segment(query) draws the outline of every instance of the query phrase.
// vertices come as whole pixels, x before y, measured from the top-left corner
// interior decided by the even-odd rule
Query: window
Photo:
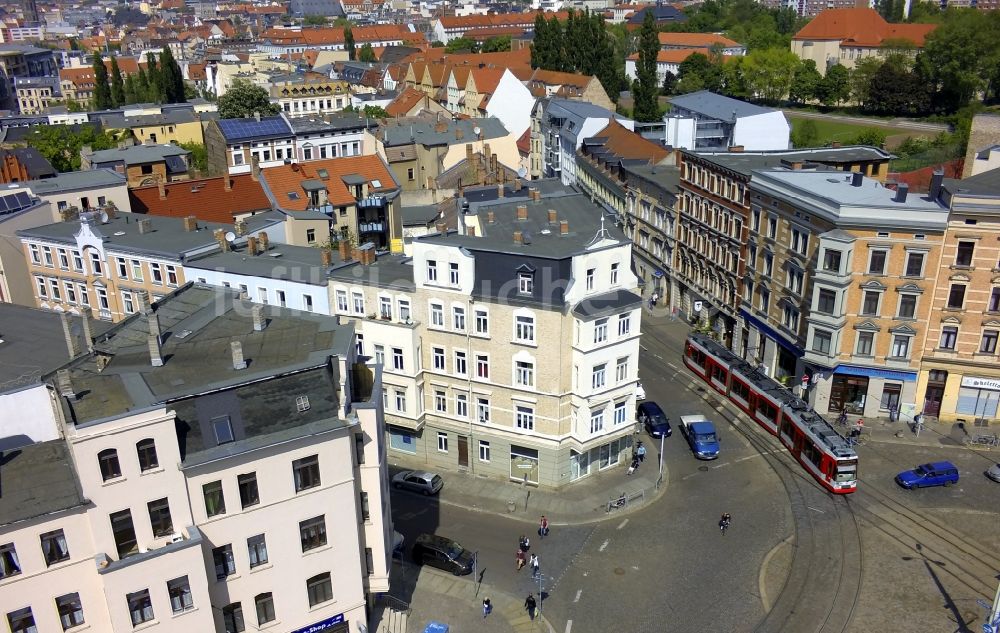
[[[276,296],[278,303],[278,305],[282,307],[286,307],[286,298],[284,290],[276,290]]]
[[[610,284],[613,286],[618,284],[619,263],[612,263],[610,271]]]
[[[303,297],[303,309],[308,312],[313,312],[313,300],[310,295],[304,294]]]
[[[808,250],[809,234],[799,229],[793,228],[791,232],[792,241],[791,239],[792,250],[802,255],[806,255]]]
[[[103,480],[106,481],[116,478],[121,477],[122,474],[116,449],[106,449],[98,453],[98,459]]]
[[[15,548],[12,542],[6,544],[0,545],[0,579],[9,577],[15,575],[20,574],[21,570]]]
[[[40,536],[41,546],[47,566],[49,566],[70,559],[67,543],[62,529],[44,533]]]
[[[914,318],[917,300],[917,296],[912,294],[901,294],[898,313],[898,318],[903,318],[910,319]]]
[[[299,523],[300,539],[302,550],[304,552],[323,546],[327,544],[327,538],[325,524],[325,516],[322,515],[303,521]]]
[[[68,303],[75,304],[77,300],[76,288],[72,282],[66,281],[65,284],[66,296],[66,300]]]
[[[823,270],[828,272],[839,273],[840,271],[842,255],[841,251],[834,250],[827,248],[824,253]]]
[[[864,291],[861,314],[864,315],[873,316],[878,314],[881,295],[881,293],[876,291]]]
[[[599,364],[601,365],[594,366],[592,370],[592,389],[598,389],[603,388],[606,384],[606,364]]]
[[[814,333],[812,347],[812,351],[813,351],[823,354],[829,354],[831,346],[832,337],[831,332],[819,329],[815,329]]]
[[[770,297],[771,295],[770,291],[763,288],[759,289],[760,304],[759,309],[766,312],[769,308]]]
[[[430,303],[431,321],[431,325],[437,327],[444,327],[443,306],[438,303]]]
[[[61,301],[61,293],[60,286],[58,280],[54,279],[49,279],[50,289],[51,298],[57,301]]]
[[[86,306],[90,306],[89,300],[89,296],[87,286],[83,284],[78,284],[77,287],[80,297],[80,304]]]
[[[862,331],[858,333],[857,343],[855,353],[861,356],[871,356],[874,342],[874,332]]]
[[[966,286],[962,284],[951,284],[946,308],[955,309],[960,309],[963,307],[965,295]]]
[[[922,276],[925,253],[921,252],[908,252],[905,272],[905,276],[910,277],[920,277]]]
[[[152,501],[147,504],[153,536],[158,538],[168,536],[173,533],[173,529],[168,500],[166,497],[158,500]]]
[[[804,276],[802,270],[795,268],[789,268],[787,271],[787,288],[795,294],[800,295],[802,294]]]
[[[188,577],[183,576],[167,582],[167,586],[172,612],[176,614],[193,608],[193,600]]]
[[[836,307],[836,293],[832,290],[820,288],[818,291],[817,311],[826,314],[833,314]]]
[[[392,348],[392,352],[393,366],[394,370],[400,371],[404,371],[404,361],[403,352],[402,348]]]
[[[332,599],[332,586],[330,573],[326,572],[312,577],[307,580],[307,590],[309,606],[312,607]]]
[[[467,365],[467,352],[463,350],[456,350],[454,360],[454,370],[456,375],[466,376],[468,370]]]
[[[227,415],[218,417],[212,419],[211,422],[217,445],[234,442],[234,437],[230,419]]]
[[[489,359],[487,355],[476,354],[476,369],[478,378],[488,380],[490,376],[489,363]]]
[[[516,413],[515,418],[516,427],[520,429],[529,430],[533,430],[534,426],[534,412],[533,408],[526,406],[518,405],[514,408]]]
[[[995,354],[997,349],[998,334],[998,330],[984,330],[983,332],[979,351],[982,353]]]
[[[445,352],[444,348],[436,347],[432,347],[432,365],[435,370],[441,371],[445,371]]]
[[[274,621],[276,619],[272,593],[268,592],[255,596],[255,602],[258,624],[261,625]]]
[[[130,260],[131,267],[132,277],[135,281],[142,281],[143,278],[141,262],[137,260]]]
[[[177,274],[176,267],[172,265],[167,265],[166,268],[167,277],[167,281],[168,285],[174,286],[178,286],[178,278]]]
[[[307,229],[306,234],[307,244],[313,244],[316,240],[316,236],[315,229]]]
[[[616,362],[616,382],[620,384],[628,380],[628,357],[618,358]]]
[[[943,349],[954,350],[957,342],[958,328],[955,326],[944,326],[942,329],[939,344],[939,348]]]
[[[764,268],[763,272],[766,277],[770,278],[773,273],[773,265],[774,255],[769,251],[764,252]]]
[[[84,624],[85,620],[83,614],[82,603],[78,593],[70,593],[56,598],[55,600],[60,620],[63,630],[67,630],[74,627]]]
[[[54,267],[52,252],[51,248],[47,246],[41,248],[42,249],[45,266],[50,267]]]
[[[533,273],[521,272],[518,275],[518,292],[521,294],[531,294],[533,291]]]
[[[447,413],[447,399],[445,391],[441,390],[435,390],[434,397],[434,407],[435,411],[440,412]]]
[[[483,335],[489,335],[489,320],[487,311],[477,309],[475,312],[475,328],[476,334]]]
[[[151,602],[149,590],[144,589],[140,591],[126,594],[127,602],[133,627],[153,619],[153,610]]]
[[[451,285],[455,286],[459,285],[459,267],[458,263],[449,263],[449,281]]]
[[[352,293],[353,312],[356,314],[364,314],[365,305],[364,300],[363,294],[356,292]]]
[[[213,549],[212,552],[217,580],[221,580],[236,573],[236,568],[231,544],[227,544]]]
[[[82,256],[79,250],[72,250],[73,269],[78,272],[83,272],[84,265]]]
[[[893,338],[891,352],[890,356],[894,358],[907,358],[909,353],[909,346],[911,337],[906,335],[895,335]]]
[[[777,233],[777,216],[769,216],[768,221],[768,237],[774,239]]]
[[[238,484],[241,503],[243,509],[259,504],[259,495],[256,472],[249,473],[238,475]]]
[[[203,485],[203,494],[205,503],[206,513],[209,518],[226,513],[224,494],[221,481],[215,481]]]
[[[479,440],[479,462],[489,463],[491,458],[490,453],[490,445],[489,441]]]
[[[968,267],[972,266],[975,243],[971,241],[959,241],[957,247],[955,262],[955,266],[962,267]]]
[[[41,263],[40,251],[38,245],[34,244],[30,244],[29,247],[30,255],[32,263],[37,265]]]
[[[391,297],[379,297],[379,314],[381,318],[386,320],[391,319],[392,315]]]
[[[586,271],[586,290],[591,292],[594,288],[595,278],[596,269],[591,268]]]
[[[455,306],[453,309],[453,329],[460,331],[465,331],[466,327],[465,312],[465,307]]]
[[[410,301],[406,299],[398,299],[397,304],[399,320],[405,323],[410,321],[411,318]]]
[[[491,408],[489,399],[484,397],[477,397],[477,418],[479,422],[484,424],[490,421]]]
[[[607,341],[608,337],[608,318],[602,318],[595,321],[594,330],[594,343],[597,344]]]
[[[630,330],[631,314],[623,314],[618,316],[618,336],[626,336],[630,334]]]
[[[150,263],[151,277],[153,283],[159,285],[163,283],[163,279],[162,268],[159,263]]]
[[[395,396],[395,405],[398,412],[406,412],[406,392],[402,390],[395,390],[394,394]]]
[[[116,258],[117,271],[119,278],[126,279],[128,278],[128,266],[126,260],[122,258]]]
[[[789,305],[783,305],[782,324],[787,330],[796,331],[798,330],[799,318],[800,314],[798,310]]]
[[[868,274],[875,275],[884,275],[887,261],[888,252],[885,250],[872,250],[869,255]]]
[[[136,538],[130,510],[124,510],[111,514],[109,517],[119,559],[124,558],[138,551]]]
[[[593,434],[603,431],[604,410],[596,410],[591,412],[590,425],[590,433]]]
[[[448,436],[446,432],[437,432],[437,449],[439,452],[446,453],[448,452]]]
[[[996,312],[1000,311],[1000,288],[993,288],[989,299],[987,311],[992,312]]]
[[[530,343],[535,343],[535,321],[533,316],[521,315],[515,316],[515,340],[519,342]]]
[[[384,345],[380,344],[374,344],[374,354],[376,363],[384,366],[385,360]]]
[[[295,492],[300,492],[310,488],[314,488],[320,484],[319,475],[319,455],[313,455],[295,460],[292,464],[292,472],[295,477]]]
[[[245,625],[243,617],[242,609],[240,601],[223,607],[222,612],[224,623],[224,628],[227,633],[241,633],[245,631]]]
[[[251,569],[268,563],[268,555],[265,536],[264,534],[260,534],[247,539],[248,555],[249,565]]]
[[[427,260],[426,269],[427,281],[437,283],[437,264],[436,260]]]
[[[136,444],[136,448],[140,471],[148,471],[158,467],[158,461],[154,439],[145,439],[140,441]]]
[[[335,293],[337,310],[341,312],[348,312],[348,301],[347,292],[341,289],[337,289]]]
[[[457,393],[455,396],[455,416],[463,419],[468,418],[468,396],[464,393]]]
[[[534,363],[527,361],[515,361],[515,384],[530,387],[534,387]]]

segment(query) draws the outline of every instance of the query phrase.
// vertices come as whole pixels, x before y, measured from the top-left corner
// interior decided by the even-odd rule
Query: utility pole
[[[661,433],[660,439],[659,460],[659,474],[657,482],[657,489],[662,481],[663,470],[664,452],[664,446],[665,434]]]
[[[984,633],[1000,633],[1000,586],[999,584],[992,605],[984,600],[977,600],[977,604],[982,607],[990,610],[986,622],[984,622],[982,629]]]

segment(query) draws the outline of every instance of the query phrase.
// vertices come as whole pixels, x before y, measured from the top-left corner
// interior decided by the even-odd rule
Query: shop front
[[[518,446],[512,444],[510,448],[510,479],[519,482],[528,483],[537,485],[539,482],[539,464],[538,451],[534,449]]]
[[[916,372],[883,369],[844,365],[840,365],[834,370],[829,386],[828,413],[843,413],[867,417],[889,417],[890,412],[912,411],[916,389]]]
[[[998,407],[1000,403],[1000,378],[996,378],[972,376],[963,376],[958,395],[955,412],[959,416],[965,416],[979,423],[989,423],[996,420]]]

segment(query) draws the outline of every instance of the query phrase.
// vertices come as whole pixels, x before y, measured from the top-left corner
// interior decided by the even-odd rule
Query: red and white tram
[[[715,390],[726,397],[771,434],[776,436],[811,476],[833,493],[846,494],[857,490],[858,456],[846,439],[834,430],[832,426],[801,399],[796,397],[774,380],[754,369],[751,365],[708,337],[693,333],[688,336],[685,349],[684,363]]]

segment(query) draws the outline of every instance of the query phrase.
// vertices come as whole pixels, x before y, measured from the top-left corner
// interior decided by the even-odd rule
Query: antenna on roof
[[[588,248],[604,239],[612,240],[613,239],[609,231],[605,226],[605,218],[604,213],[602,210],[600,221],[601,226],[595,236],[586,246]]]
[[[237,237],[235,232],[231,231],[229,231],[225,233],[225,238],[228,243],[233,243]]]

